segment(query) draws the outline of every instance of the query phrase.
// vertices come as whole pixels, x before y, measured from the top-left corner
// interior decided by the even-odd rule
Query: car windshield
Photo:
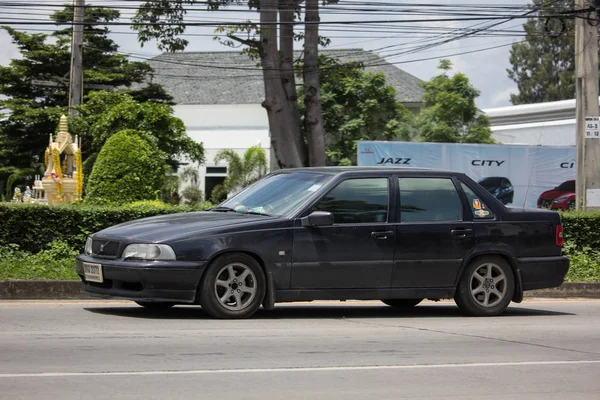
[[[247,212],[281,216],[286,215],[295,209],[325,184],[332,176],[316,173],[296,172],[294,173],[288,173],[278,174],[265,178],[237,195],[221,204],[219,208],[235,210],[242,213]]]
[[[556,188],[556,190],[565,191],[575,192],[575,181],[568,181],[563,183]]]

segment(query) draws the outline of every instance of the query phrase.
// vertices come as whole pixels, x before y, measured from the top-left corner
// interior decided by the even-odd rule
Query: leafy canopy
[[[442,73],[421,84],[425,90],[423,101],[424,107],[417,118],[417,125],[421,141],[429,142],[464,143],[493,143],[488,117],[479,112],[474,100],[480,95],[480,91],[473,87],[465,74],[458,73],[451,77],[448,73],[452,67],[450,60],[441,60],[439,67]]]
[[[561,20],[553,19],[549,20],[543,16],[549,17],[559,12],[574,9],[574,0],[566,0],[551,1],[543,0],[533,0],[532,8],[540,9],[522,26],[526,34],[524,42],[513,44],[510,53],[511,69],[507,69],[508,76],[517,83],[519,93],[510,95],[512,104],[526,104],[571,99],[575,98],[575,48],[574,31],[575,23],[573,18],[567,18],[563,20],[566,29],[561,34],[562,26]],[[559,28],[556,32],[546,33],[546,22],[550,24],[558,24]]]
[[[0,192],[8,176],[19,170],[40,167],[49,134],[55,132],[61,115],[67,114],[70,67],[71,63],[71,25],[74,7],[68,6],[49,17],[59,26],[53,34],[46,34],[21,32],[9,27],[3,27],[19,50],[20,56],[12,60],[8,66],[0,66],[0,142]],[[85,44],[83,62],[85,80],[84,93],[88,94],[93,90],[89,85],[102,85],[107,88],[130,87],[134,84],[141,84],[130,94],[139,101],[149,100],[167,102],[172,100],[159,85],[141,85],[152,71],[147,63],[129,61],[125,55],[117,54],[118,46],[109,36],[107,25],[120,17],[119,11],[101,7],[85,7],[84,40]],[[84,142],[84,155],[88,149]]]
[[[154,147],[161,151],[168,164],[172,166],[177,166],[180,159],[186,157],[201,164],[204,160],[204,150],[202,144],[196,142],[187,136],[185,126],[181,120],[173,116],[173,107],[167,104],[148,101],[141,103],[137,101],[125,91],[109,92],[97,91],[87,96],[85,104],[80,107],[80,116],[72,121],[73,132],[78,133],[89,142],[88,144],[91,154],[98,153],[108,139],[118,132],[125,130],[135,130],[144,132]]]
[[[143,131],[129,130],[124,130],[115,134],[108,139],[99,154],[88,182],[86,201],[91,203],[104,204],[123,204],[143,200],[152,200],[157,199],[165,177],[165,166],[162,155],[150,141],[147,134]]]
[[[321,55],[320,62],[321,97],[325,131],[327,162],[331,165],[350,165],[356,163],[357,140],[412,140],[415,132],[412,126],[413,114],[397,101],[395,89],[387,84],[383,73],[365,72],[363,65],[357,62],[341,62],[336,59]],[[303,105],[303,88],[299,88],[299,105]]]

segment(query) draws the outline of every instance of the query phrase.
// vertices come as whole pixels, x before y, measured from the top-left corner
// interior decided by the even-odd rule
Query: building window
[[[209,174],[226,174],[227,172],[227,167],[206,167],[206,173]]]

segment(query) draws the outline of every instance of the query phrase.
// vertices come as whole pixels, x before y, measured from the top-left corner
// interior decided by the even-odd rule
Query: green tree
[[[321,94],[325,131],[327,161],[328,165],[349,165],[356,164],[357,140],[412,140],[416,134],[414,127],[413,114],[397,101],[395,89],[387,84],[383,73],[365,72],[362,64],[355,62],[343,63],[335,59],[320,55],[321,79]],[[300,87],[299,92],[301,105],[303,99],[304,91]]]
[[[50,134],[55,132],[61,115],[67,114],[69,78],[71,59],[71,28],[58,30],[51,34],[32,34],[18,31],[9,27],[3,27],[19,50],[21,56],[12,60],[9,65],[0,67],[0,120],[0,192],[8,176],[24,169],[39,167]],[[152,71],[148,64],[140,62],[130,62],[126,56],[114,53],[119,48],[110,37],[107,25],[117,20],[120,16],[118,11],[100,7],[86,7],[85,12],[84,40],[86,44],[83,60],[85,83],[115,87],[129,87],[135,83],[142,84]],[[147,85],[131,91],[132,96],[140,100],[168,101],[173,100],[157,85]],[[55,13],[50,17],[59,26],[72,24],[73,7],[69,6]],[[86,85],[85,94],[92,90]]]
[[[87,141],[88,155],[84,171],[89,170],[93,164],[96,155],[111,136],[121,131],[131,129],[146,132],[155,147],[164,153],[167,164],[176,169],[181,159],[186,158],[199,163],[204,162],[204,150],[202,144],[196,142],[187,136],[185,126],[181,120],[173,116],[173,109],[171,105],[149,101],[141,103],[137,101],[126,91],[107,92],[97,91],[89,94],[86,98],[84,105],[79,108],[80,116],[72,121],[72,131],[79,134]]]
[[[224,190],[229,193],[236,192],[251,184],[259,179],[266,174],[268,168],[267,157],[264,149],[257,145],[246,150],[243,156],[230,149],[224,149],[219,151],[216,155],[214,161],[217,164],[222,161],[228,161],[228,167],[227,169],[228,175],[224,182],[222,188],[217,186],[215,189],[219,194]]]
[[[210,11],[231,5],[247,4],[249,8],[259,13],[259,23],[248,22],[231,26],[220,26],[216,31],[227,36],[220,42],[231,47],[243,47],[242,52],[260,60],[265,84],[265,100],[262,104],[268,115],[272,147],[279,166],[284,167],[317,166],[325,164],[325,132],[321,107],[319,70],[318,47],[328,44],[328,40],[319,36],[319,9],[321,4],[337,3],[338,0],[236,0],[188,0],[176,1],[151,0],[142,2],[133,20],[133,28],[138,31],[138,39],[141,44],[157,39],[159,49],[174,51],[186,49],[188,42],[179,36],[187,30],[184,18],[190,5],[204,4]],[[301,123],[294,71],[294,41],[303,41],[304,67],[302,71],[305,115],[304,124]],[[304,27],[304,31],[296,31],[299,27]]]
[[[572,17],[566,17],[561,20],[551,17],[574,8],[574,0],[566,0],[551,1],[544,0],[533,0],[532,9],[536,10],[523,26],[526,35],[525,41],[513,44],[510,53],[510,61],[512,68],[507,70],[508,76],[517,83],[519,93],[510,95],[512,104],[524,104],[573,99],[575,95],[575,53],[574,30],[575,23]],[[554,30],[552,25],[557,25],[558,29]],[[565,25],[563,33],[562,21]]]
[[[450,60],[441,60],[438,68],[443,72],[434,77],[430,81],[422,83],[424,90],[424,107],[419,114],[416,122],[421,141],[428,142],[465,143],[493,143],[489,120],[486,116],[479,111],[474,100],[480,95],[480,91],[473,87],[465,74],[458,73],[451,77],[447,74],[452,67]]]
[[[99,154],[89,180],[86,201],[91,203],[102,204],[121,204],[144,200],[157,200],[165,178],[165,164],[160,153],[149,139],[145,131],[125,130],[115,134],[108,139]]]

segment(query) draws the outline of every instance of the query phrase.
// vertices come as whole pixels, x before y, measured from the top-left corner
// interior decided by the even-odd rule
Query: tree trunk
[[[296,141],[294,141],[304,165],[308,165],[308,161],[306,143],[304,133],[301,122],[294,69],[294,15],[296,7],[304,0],[280,0],[279,11],[281,25],[280,26],[281,74],[283,86],[286,94],[286,103],[290,108],[293,116],[289,123],[290,129]]]
[[[297,140],[293,135],[290,122],[294,118],[288,103],[282,81],[277,41],[277,24],[278,0],[260,0],[260,51],[265,89],[265,100],[262,105],[267,111],[271,137],[271,142],[278,164],[280,168],[291,168],[303,166],[303,161],[296,146],[289,145]]]
[[[318,52],[319,36],[319,0],[306,0],[304,56],[304,78],[305,96],[304,100],[305,106],[305,126],[308,144],[309,162],[309,166],[324,166],[326,161],[325,152],[325,134],[321,107]]]

